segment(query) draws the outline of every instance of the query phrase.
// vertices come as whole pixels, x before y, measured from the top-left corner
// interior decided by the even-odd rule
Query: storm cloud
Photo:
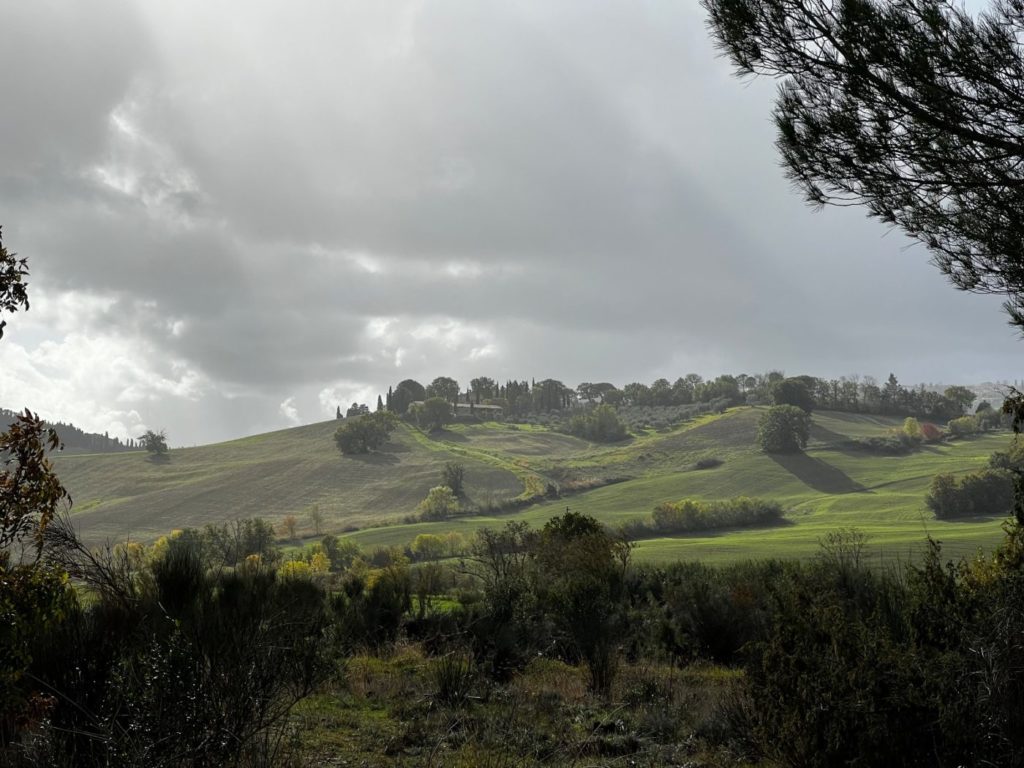
[[[626,381],[773,369],[824,375],[897,373],[904,381],[968,382],[1014,377],[1018,344],[993,299],[954,292],[918,247],[854,210],[809,211],[778,168],[769,115],[775,84],[737,82],[708,40],[695,2],[231,2],[0,2],[0,217],[6,246],[30,258],[32,310],[12,320],[0,348],[0,403],[126,437],[146,427],[167,428],[172,445],[204,442],[331,417],[337,404],[370,401],[399,379],[476,376]]]

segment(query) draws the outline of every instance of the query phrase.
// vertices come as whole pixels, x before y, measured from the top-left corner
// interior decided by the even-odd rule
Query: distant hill
[[[349,534],[367,548],[407,544],[419,533],[465,532],[521,518],[537,526],[568,507],[614,525],[650,515],[654,505],[687,497],[709,500],[745,495],[777,500],[787,509],[786,525],[649,539],[637,542],[636,557],[647,560],[698,559],[724,561],[775,555],[805,557],[816,553],[821,536],[838,527],[857,527],[869,534],[871,552],[885,559],[913,556],[929,534],[943,541],[950,554],[968,554],[1002,539],[1001,520],[936,521],[923,501],[931,477],[940,472],[964,472],[984,466],[991,452],[1005,448],[1012,437],[1005,431],[966,441],[928,446],[907,456],[878,456],[852,448],[849,439],[883,434],[901,420],[840,412],[815,412],[811,443],[804,454],[769,457],[754,446],[760,407],[738,407],[664,430],[647,430],[625,442],[600,446],[538,426],[493,423],[456,425],[431,436],[402,423],[382,452],[361,457],[341,456],[331,438],[339,422],[333,420],[214,445],[171,450],[164,461],[141,452],[58,456],[55,467],[75,500],[74,517],[86,539],[122,538],[151,539],[173,529],[260,515],[276,523],[289,513],[300,518],[300,536],[313,537],[308,512],[315,503],[323,514],[325,531]],[[471,502],[490,511],[440,522],[407,522],[429,489],[440,482],[442,467],[453,460],[466,468],[466,490]],[[561,496],[525,506],[512,504],[503,511],[493,503],[520,496],[526,487],[560,489]],[[696,469],[701,458],[721,461],[714,469]]]
[[[124,443],[117,437],[112,438],[107,435],[85,432],[72,424],[60,422],[51,423],[47,425],[53,427],[57,432],[64,446],[64,451],[72,453],[103,453],[136,450]],[[0,408],[0,425],[5,427],[13,422],[18,413],[5,408]]]

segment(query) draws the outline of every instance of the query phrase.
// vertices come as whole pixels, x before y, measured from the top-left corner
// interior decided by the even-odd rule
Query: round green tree
[[[798,452],[805,447],[809,438],[811,419],[810,415],[800,408],[792,405],[777,405],[768,409],[759,421],[757,441],[761,449],[768,453],[791,453]]]

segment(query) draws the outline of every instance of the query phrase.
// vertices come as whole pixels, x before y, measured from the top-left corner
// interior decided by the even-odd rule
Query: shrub
[[[411,550],[416,560],[425,561],[437,560],[446,556],[449,551],[449,544],[445,537],[434,534],[425,533],[417,535],[411,545]]]
[[[723,664],[734,664],[740,661],[742,648],[749,642],[763,637],[766,628],[770,589],[782,576],[780,564],[766,561],[717,567],[695,562],[674,564],[662,569],[649,567],[638,569],[631,579],[630,591],[634,600],[654,602],[660,610],[645,623],[654,636],[653,643],[663,652],[686,661],[701,659]]]
[[[320,542],[329,561],[331,571],[338,572],[347,570],[357,558],[362,557],[362,550],[358,543],[348,537],[339,537],[332,535],[326,535]]]
[[[668,533],[675,533],[735,527],[742,527],[771,524],[783,519],[783,509],[778,502],[746,497],[738,497],[728,500],[707,502],[685,499],[678,502],[666,502],[658,505],[652,514],[652,522],[655,530]]]
[[[717,457],[704,457],[694,462],[693,468],[697,470],[704,470],[716,468],[724,464],[724,460]]]
[[[989,430],[998,429],[1004,427],[1004,414],[1000,411],[989,408],[989,409],[979,411],[975,416],[980,430]]]
[[[442,472],[442,480],[441,485],[449,487],[458,498],[464,495],[464,478],[465,472],[464,467],[461,463],[453,462],[447,462]]]
[[[410,409],[411,414],[420,428],[429,431],[435,431],[440,430],[454,419],[453,407],[447,400],[441,397],[430,397],[422,403]]]
[[[1004,469],[1016,472],[1024,472],[1024,441],[1015,439],[1010,448],[1006,451],[999,451],[995,452],[990,456],[989,463],[989,467],[995,469]]]
[[[36,633],[32,677],[42,689],[58,693],[39,737],[46,740],[50,758],[40,764],[88,766],[129,765],[249,765],[261,739],[283,724],[292,705],[310,691],[325,671],[321,640],[327,617],[325,592],[309,581],[280,579],[267,569],[208,572],[201,568],[198,552],[187,543],[174,546],[145,573],[121,572],[82,548],[77,553],[92,558],[75,566],[91,580],[102,574],[108,586],[94,589],[87,603],[68,607],[64,625]]]
[[[343,454],[365,454],[378,449],[384,445],[395,426],[395,415],[388,411],[379,411],[371,414],[366,414],[345,420],[345,423],[336,430],[335,435],[336,444]]]
[[[312,568],[309,562],[301,560],[291,560],[283,563],[278,570],[278,576],[282,579],[309,579],[312,575]]]
[[[902,435],[912,443],[919,443],[923,441],[924,437],[921,425],[917,419],[913,417],[906,417],[901,429]]]
[[[429,676],[434,687],[433,698],[441,704],[453,707],[467,704],[477,677],[475,665],[470,655],[457,652],[451,652],[433,661],[429,667]]]
[[[418,505],[417,510],[422,520],[431,521],[444,520],[459,512],[459,502],[454,492],[447,486],[435,486],[429,490],[427,497]]]
[[[941,474],[934,477],[925,501],[938,519],[981,515],[1006,516],[1012,511],[1014,500],[1014,481],[1012,472],[1004,469],[987,469],[965,475],[960,480],[949,474]]]
[[[935,442],[939,440],[943,437],[943,431],[936,425],[929,422],[920,423],[920,427],[923,439],[927,442]]]
[[[570,420],[566,429],[569,433],[582,438],[596,442],[614,442],[624,439],[627,435],[626,426],[619,418],[615,408],[610,405],[603,404],[588,412],[574,415]]]
[[[851,764],[921,766],[934,764],[934,754],[928,753],[933,740],[941,736],[933,701],[928,702],[921,666],[907,643],[899,643],[901,622],[888,611],[898,596],[885,600],[896,587],[881,583],[865,570],[841,574],[821,562],[794,572],[790,578],[775,581],[770,623],[764,637],[748,645],[745,666],[752,703],[749,729],[757,744],[781,765],[797,765],[809,768]]]
[[[902,440],[895,435],[881,436],[874,436],[852,439],[844,443],[850,447],[880,455],[904,455],[911,452],[913,446],[901,431]]]
[[[962,438],[972,436],[979,432],[979,426],[978,419],[973,416],[965,416],[950,420],[948,424],[949,433],[954,437]]]
[[[769,408],[761,418],[758,427],[757,443],[763,451],[769,453],[789,453],[798,452],[806,445],[809,438],[811,419],[810,415],[800,408],[792,405],[779,405]]]

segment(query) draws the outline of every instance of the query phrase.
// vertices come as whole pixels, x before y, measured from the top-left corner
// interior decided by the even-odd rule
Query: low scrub
[[[1009,515],[1013,508],[1015,494],[1014,487],[1014,477],[1011,471],[1004,469],[986,469],[957,478],[951,474],[939,474],[933,479],[925,501],[938,519],[984,515],[1000,517]]]
[[[915,450],[919,444],[904,437],[904,433],[901,432],[893,435],[875,436],[860,438],[855,438],[847,441],[843,444],[849,448],[877,455],[895,456],[906,455]]]
[[[681,533],[729,528],[769,525],[783,520],[784,510],[778,502],[746,497],[738,497],[733,499],[707,502],[690,499],[684,499],[678,502],[664,502],[654,509],[651,520],[632,524],[629,531],[631,536],[646,533]]]
[[[618,419],[631,433],[649,429],[669,429],[690,420],[707,414],[724,412],[730,403],[725,397],[708,402],[670,406],[654,406],[628,405],[606,406],[613,409]],[[570,425],[576,413],[564,413],[552,412],[527,414],[514,417],[515,422],[540,426],[571,434]]]
[[[425,521],[438,521],[447,519],[459,513],[460,505],[455,493],[449,486],[441,485],[430,489],[426,498],[419,503],[417,511],[421,519]]]
[[[990,456],[989,463],[989,467],[993,469],[1004,469],[1020,473],[1024,472],[1024,441],[1016,438],[1007,451],[999,451],[995,452]]]
[[[700,470],[706,470],[716,468],[724,464],[724,460],[717,457],[704,457],[694,462],[693,469]]]
[[[948,424],[949,433],[952,437],[961,438],[971,437],[982,431],[978,418],[974,416],[965,416],[953,419]]]
[[[462,706],[468,703],[477,680],[477,672],[472,656],[465,653],[452,652],[432,661],[429,668],[429,676],[433,685],[433,699],[442,705],[452,707]]]
[[[574,415],[569,421],[565,430],[570,434],[595,442],[616,442],[625,439],[628,435],[625,424],[620,420],[614,408],[609,405],[601,405],[591,411]]]
[[[0,765],[71,766],[148,765],[157,766],[267,764],[266,746],[277,738],[293,705],[324,679],[328,669],[323,638],[329,622],[325,590],[300,573],[285,577],[260,564],[217,570],[204,569],[201,551],[193,540],[178,537],[150,564],[113,552],[93,553],[80,543],[65,549],[70,572],[88,589],[89,599],[73,599],[64,606],[60,616],[36,629],[29,669],[21,684],[30,691],[45,692],[46,705],[29,736],[37,755],[19,764],[17,743],[6,752],[0,739]],[[63,525],[65,542],[74,535]]]

